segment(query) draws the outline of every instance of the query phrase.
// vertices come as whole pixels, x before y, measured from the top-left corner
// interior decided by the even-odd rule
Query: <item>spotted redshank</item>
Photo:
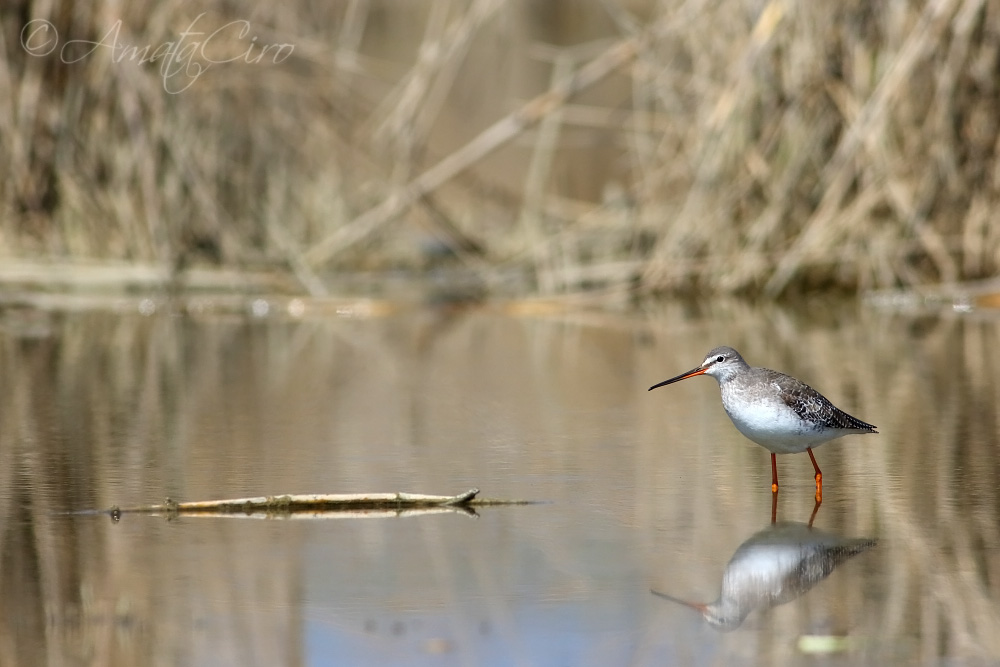
[[[778,489],[776,454],[807,452],[814,466],[817,502],[822,499],[822,474],[811,449],[831,440],[852,434],[877,433],[876,427],[860,420],[835,407],[826,397],[796,378],[766,368],[749,366],[737,351],[729,347],[717,347],[708,353],[701,365],[687,372],[652,386],[650,390],[700,375],[708,375],[716,379],[720,386],[724,409],[737,429],[745,436],[771,452],[772,491],[776,493]]]

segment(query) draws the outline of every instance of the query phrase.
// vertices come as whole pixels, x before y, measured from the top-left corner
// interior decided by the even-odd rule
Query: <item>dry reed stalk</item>
[[[505,4],[505,0],[475,0],[456,22],[445,29],[445,20],[450,9],[449,2],[432,3],[424,38],[418,50],[416,62],[395,90],[386,95],[380,106],[373,115],[377,125],[371,133],[376,141],[392,141],[398,144],[392,155],[394,167],[393,183],[405,182],[408,178],[414,156],[412,152],[415,146],[424,144],[431,126],[452,84],[472,40]]]
[[[369,3],[365,0],[349,0],[346,8],[341,26],[337,36],[335,57],[339,70],[350,71],[355,68],[368,14]]]
[[[545,233],[543,229],[542,214],[560,131],[562,119],[561,109],[556,109],[546,115],[539,123],[538,135],[525,178],[524,200],[519,223],[524,229],[534,254],[533,261],[538,283],[538,290],[543,294],[550,294],[555,289],[550,245],[544,243]],[[564,51],[555,55],[550,84],[550,93],[554,93],[561,82],[569,76],[574,65],[570,54]]]
[[[556,90],[540,95],[487,128],[471,141],[390,195],[380,204],[350,222],[309,249],[304,257],[314,266],[324,263],[337,253],[371,235],[422,196],[432,191],[497,149],[543,118],[577,92],[583,90],[630,61],[635,54],[635,41],[625,40],[616,44],[559,84]]]

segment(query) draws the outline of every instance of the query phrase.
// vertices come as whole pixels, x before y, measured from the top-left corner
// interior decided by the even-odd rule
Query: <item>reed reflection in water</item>
[[[982,315],[888,314],[845,304],[787,311],[722,302],[705,311],[671,303],[633,314],[556,311],[519,316],[499,306],[464,309],[411,308],[368,319],[221,316],[3,313],[0,413],[0,662],[7,664],[259,664],[657,664],[674,659],[693,664],[794,664],[802,660],[801,637],[841,636],[851,664],[1000,658],[996,404],[1000,403],[998,321]],[[878,540],[878,547],[843,563],[783,605],[759,605],[733,632],[716,633],[695,614],[650,595],[651,588],[702,601],[716,597],[728,562],[769,521],[771,500],[767,453],[734,431],[710,382],[667,397],[646,393],[646,387],[716,344],[732,345],[763,365],[780,368],[810,383],[848,411],[857,410],[880,426],[881,435],[826,444],[815,452],[824,472],[824,498],[811,535]],[[549,500],[549,505],[486,511],[476,520],[455,516],[373,521],[274,521],[92,517],[59,514],[80,508],[286,493],[392,491],[457,493],[475,486],[489,496]],[[811,466],[807,457],[786,457],[776,518],[805,524],[812,511]],[[757,543],[782,533],[765,527]]]

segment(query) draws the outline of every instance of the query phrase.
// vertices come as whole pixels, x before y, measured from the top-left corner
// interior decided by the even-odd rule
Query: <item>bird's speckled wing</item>
[[[806,384],[790,376],[768,369],[773,383],[779,390],[782,400],[802,419],[812,423],[819,427],[847,429],[876,433],[876,427],[860,420],[839,409],[823,396]]]

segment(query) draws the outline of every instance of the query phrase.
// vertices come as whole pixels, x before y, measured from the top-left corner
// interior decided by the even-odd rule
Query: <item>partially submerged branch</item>
[[[211,515],[215,516],[241,514],[245,515],[306,514],[313,516],[323,513],[349,513],[356,516],[398,516],[403,513],[433,513],[437,511],[463,510],[472,513],[474,507],[533,504],[533,501],[477,498],[480,489],[471,489],[461,494],[450,496],[402,493],[342,494],[306,494],[267,496],[188,502],[177,502],[168,498],[163,503],[125,508],[113,507],[99,513],[107,513],[117,520],[123,514]]]

